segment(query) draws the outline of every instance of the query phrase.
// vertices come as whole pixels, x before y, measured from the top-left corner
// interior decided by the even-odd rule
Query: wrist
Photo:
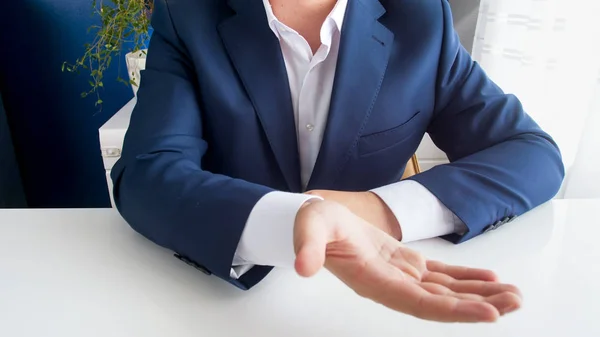
[[[313,190],[305,193],[307,194],[321,197],[326,200],[334,201],[347,207],[351,212],[365,220],[372,225],[378,228],[398,240],[402,240],[402,231],[397,219],[386,203],[376,194],[370,191],[362,192],[351,192],[322,190]]]
[[[374,213],[377,214],[377,223],[378,227],[391,236],[400,241],[402,240],[402,234],[401,225],[392,211],[386,203],[376,194],[370,191],[363,193],[366,193],[371,201],[366,204],[370,205],[373,209]]]

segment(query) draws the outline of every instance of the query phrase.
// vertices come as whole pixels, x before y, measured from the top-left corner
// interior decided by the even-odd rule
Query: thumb
[[[294,231],[294,244],[296,255],[295,268],[298,274],[304,277],[310,277],[316,274],[324,265],[326,256],[326,249],[328,241],[328,226],[323,216],[304,207],[298,214],[295,222]]]

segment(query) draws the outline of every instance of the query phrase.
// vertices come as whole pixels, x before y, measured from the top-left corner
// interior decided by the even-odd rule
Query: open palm
[[[424,319],[446,322],[494,322],[500,315],[519,309],[521,302],[520,293],[515,286],[499,283],[494,273],[485,270],[446,265],[440,262],[427,260],[419,253],[406,247],[385,233],[367,223],[338,204],[323,202],[308,206],[298,214],[295,231],[295,245],[297,253],[296,269],[300,275],[311,276],[324,266],[361,296],[368,298],[395,310]]]

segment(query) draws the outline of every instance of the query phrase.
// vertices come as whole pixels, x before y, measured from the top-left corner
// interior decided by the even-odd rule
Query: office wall
[[[462,45],[469,51],[472,51],[479,11],[480,4],[480,0],[449,0],[452,8],[455,28],[460,37]],[[427,170],[434,166],[448,162],[446,155],[435,146],[427,134],[417,151],[417,154],[422,170]]]
[[[113,64],[113,69],[106,76],[103,98],[105,102],[102,112],[95,109],[93,98],[82,99],[79,94],[88,87],[88,74],[83,73],[79,75],[61,72],[61,65],[65,60],[73,61],[82,54],[84,43],[92,41],[86,30],[93,22],[90,0],[12,0],[0,2],[0,90],[3,96],[4,105],[23,184],[24,193],[30,207],[106,207],[110,205],[99,148],[97,129],[125,103],[132,97],[131,89],[110,79],[116,77],[118,64]],[[127,77],[123,61],[122,76]]]
[[[21,208],[26,206],[25,199],[21,183],[20,177],[12,143],[12,140],[3,105],[1,95],[0,96],[0,208]]]
[[[465,48],[470,51],[472,50],[475,33],[478,17],[480,4],[480,0],[449,0],[452,8],[455,28],[459,35],[462,43]]]

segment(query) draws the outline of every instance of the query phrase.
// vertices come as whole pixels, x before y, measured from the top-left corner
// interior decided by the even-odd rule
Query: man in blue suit
[[[518,99],[501,91],[463,49],[453,28],[449,3],[440,0],[156,0],[152,23],[154,28],[137,102],[125,141],[122,157],[113,170],[114,195],[117,208],[132,227],[152,241],[176,252],[176,257],[208,274],[215,275],[247,290],[266,276],[273,266],[294,267],[300,275],[311,276],[324,266],[357,293],[399,311],[434,321],[493,321],[521,305],[517,287],[499,283],[491,271],[450,266],[423,258],[420,254],[404,247],[401,242],[440,236],[458,244],[504,224],[555,196],[564,175],[560,153],[554,141],[525,113]],[[451,162],[401,181],[406,162],[416,150],[426,131]]]

